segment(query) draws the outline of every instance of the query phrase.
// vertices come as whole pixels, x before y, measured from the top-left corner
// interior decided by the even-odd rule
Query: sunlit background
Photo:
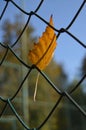
[[[81,63],[86,53],[85,49],[81,46],[78,46],[78,43],[73,39],[65,33],[63,33],[57,40],[57,47],[55,51],[55,55],[54,55],[56,62],[61,64],[63,65],[65,70],[68,75],[69,79],[72,80],[76,77],[78,77],[78,70],[80,69]],[[37,14],[44,18],[47,22],[48,21],[52,13],[53,15],[53,19],[55,28],[59,29],[62,28],[66,28],[69,24],[74,16],[76,12],[80,6],[82,2],[82,0],[77,1],[73,0],[72,1],[66,0],[66,2],[62,0],[54,1],[45,0]],[[85,5],[77,18],[74,23],[69,30],[72,34],[73,34],[80,40],[84,43],[86,43],[85,38],[86,31],[85,24],[86,23],[85,19],[86,15],[85,12],[86,10]],[[30,21],[31,24],[34,28],[35,29],[34,34],[36,37],[40,37],[41,36],[43,31],[45,30],[46,24],[39,19],[35,16],[33,16]],[[30,0],[25,0],[19,1],[21,0],[16,0],[16,3],[26,11],[29,12],[33,10],[35,10],[39,2],[39,0],[34,1]],[[10,3],[6,12],[2,20],[9,19],[13,22],[16,14],[20,14],[19,10],[15,9],[15,7]],[[3,0],[0,0],[3,2],[0,2],[0,10],[2,10],[4,6],[4,4]],[[25,16],[24,15],[25,19],[24,21],[26,21],[27,17]],[[0,34],[1,34],[1,30],[0,29]],[[1,38],[1,36],[0,35],[0,40]],[[1,27],[1,23],[0,25]],[[2,24],[2,21],[1,22]]]

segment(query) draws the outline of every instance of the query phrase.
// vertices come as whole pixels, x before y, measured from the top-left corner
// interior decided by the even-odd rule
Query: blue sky
[[[59,63],[63,65],[66,72],[69,76],[71,80],[72,79],[76,77],[79,73],[80,65],[81,67],[81,62],[86,53],[86,49],[81,46],[73,39],[65,33],[63,33],[57,40],[57,47],[55,51],[54,57],[57,63]],[[79,1],[71,0],[44,0],[44,2],[41,7],[39,11],[36,13],[38,14],[42,17],[48,21],[49,21],[50,15],[53,14],[53,19],[55,28],[59,29],[62,28],[66,28],[67,26],[70,22],[83,1],[84,0],[77,0]],[[86,44],[86,12],[86,5],[85,5],[75,22],[69,30],[69,31]],[[32,16],[30,22],[34,27],[35,29],[34,35],[39,37],[40,36],[41,36],[43,31],[45,30],[46,24],[44,23],[35,16]],[[35,9],[39,2],[39,0],[15,0],[16,3],[23,7],[22,3],[24,2],[24,9],[29,12]],[[12,20],[14,19],[14,15],[20,12],[10,3],[4,16],[2,20],[5,20],[7,17]],[[1,0],[0,5],[1,10],[3,9],[4,5],[5,1],[4,3],[3,0]],[[0,29],[1,27],[1,22],[0,24]],[[56,33],[57,35],[57,32]]]

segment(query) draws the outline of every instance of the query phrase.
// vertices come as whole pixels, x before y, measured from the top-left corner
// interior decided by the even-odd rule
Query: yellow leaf
[[[43,32],[42,36],[38,39],[38,43],[34,43],[33,49],[29,51],[29,55],[28,53],[29,59],[32,63],[33,64],[34,64],[41,70],[42,70],[48,65],[52,58],[54,50],[55,50],[56,46],[56,35],[53,29],[48,25],[46,28],[45,32]],[[49,24],[53,27],[53,20],[51,15]]]
[[[42,70],[48,65],[52,58],[54,51],[56,47],[56,35],[54,31],[54,29],[53,29],[48,25],[45,30],[45,32],[43,32],[42,36],[38,39],[38,43],[34,43],[33,49],[29,51],[29,52],[28,56],[30,60],[32,63],[33,64],[37,66],[40,70]],[[34,98],[34,102],[35,100],[37,90],[37,86],[39,77],[39,72],[38,74],[35,87]],[[53,20],[51,15],[49,23],[53,28]]]

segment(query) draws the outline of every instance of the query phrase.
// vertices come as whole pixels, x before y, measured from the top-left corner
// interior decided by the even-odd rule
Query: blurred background
[[[75,87],[80,80],[86,73],[86,52],[85,48],[81,46],[81,45],[68,35],[63,32],[57,40],[57,47],[54,56],[52,60],[45,70],[43,71],[50,80],[62,91],[66,91],[70,90]],[[21,91],[17,95],[12,102],[16,110],[20,116],[24,121],[30,128],[35,128],[39,126],[43,121],[51,110],[59,98],[60,95],[58,94],[44,78],[41,74],[39,78],[37,94],[36,98],[36,102],[34,102],[33,98],[36,81],[37,76],[38,72],[37,70],[32,70],[30,74],[22,86]],[[54,112],[45,125],[40,129],[53,130],[86,130],[86,125],[85,118],[70,101],[66,98],[64,98]],[[3,63],[0,67],[0,96],[6,99],[12,97],[16,91],[17,91],[28,71],[18,60],[12,53],[10,50],[9,50],[5,59]],[[47,21],[48,21],[52,13],[53,17],[54,25],[56,29],[66,28],[69,24],[82,3],[84,0],[78,0],[78,2],[74,0],[70,1],[69,0],[61,1],[63,0],[53,1],[45,0],[38,11],[37,14]],[[0,41],[5,45],[11,45],[15,42],[22,30],[28,18],[28,16],[19,11],[10,1],[4,15],[0,22]],[[16,45],[12,48],[16,55],[20,57],[26,64],[31,65],[31,64],[28,58],[28,52],[32,47],[34,42],[37,42],[38,38],[43,35],[41,34],[44,32],[47,25],[42,21],[34,15],[31,18],[29,23],[24,33]],[[8,105],[2,116],[0,120],[0,130],[20,130],[20,129],[24,130],[23,126],[19,122]],[[85,38],[86,30],[85,22],[86,16],[85,12],[86,10],[86,6],[84,6],[74,23],[69,30],[75,36],[86,45],[85,42],[86,36]],[[71,95],[74,100],[86,111],[86,78],[80,85],[76,91]],[[39,4],[39,0],[25,0],[19,1],[21,0],[15,0],[16,4],[27,12],[34,11]],[[2,59],[6,51],[7,50],[0,45],[0,61]],[[0,11],[1,13],[5,5],[5,1],[1,0],[0,5]],[[0,114],[5,103],[0,100]]]

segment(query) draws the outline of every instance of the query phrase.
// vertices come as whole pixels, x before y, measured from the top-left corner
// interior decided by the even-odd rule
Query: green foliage
[[[82,75],[86,74],[86,55],[85,55],[82,62],[81,71],[81,75]]]

